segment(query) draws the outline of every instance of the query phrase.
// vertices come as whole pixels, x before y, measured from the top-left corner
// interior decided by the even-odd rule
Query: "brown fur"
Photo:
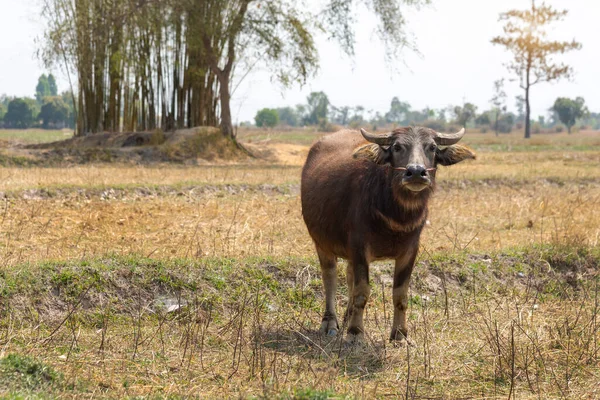
[[[421,217],[415,220],[414,220],[412,224],[403,224],[399,223],[377,210],[376,213],[379,218],[384,221],[390,230],[396,232],[409,232],[413,231],[423,225],[425,221],[427,216],[425,213],[421,214]]]
[[[349,301],[347,315],[349,319],[348,333],[351,339],[361,337],[363,330],[363,312],[369,296],[369,262],[379,259],[396,259],[395,287],[402,287],[397,302],[405,304],[406,290],[419,245],[419,238],[427,217],[428,200],[435,186],[435,173],[427,174],[428,186],[424,186],[405,172],[395,168],[409,165],[419,165],[426,169],[433,169],[439,164],[450,165],[468,158],[474,158],[474,153],[463,146],[449,146],[440,150],[435,146],[433,132],[426,128],[402,128],[393,132],[391,146],[382,146],[366,141],[359,132],[344,130],[324,137],[312,147],[302,172],[301,195],[303,217],[309,232],[317,248],[323,273],[326,296],[326,310],[321,327],[322,332],[328,334],[337,333],[339,326],[335,312],[336,276],[330,270],[339,257],[349,260],[348,271]],[[405,310],[398,304],[392,331],[395,339],[406,334]],[[408,187],[414,187],[416,181],[421,191],[411,191]]]

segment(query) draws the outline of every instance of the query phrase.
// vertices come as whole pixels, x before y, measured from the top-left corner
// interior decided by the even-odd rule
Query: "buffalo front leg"
[[[325,292],[325,310],[320,328],[320,332],[329,336],[333,336],[337,335],[339,328],[336,313],[336,302],[335,300],[337,284],[337,270],[336,272],[337,261],[336,257],[317,248],[321,268],[323,284]]]
[[[363,321],[364,311],[370,295],[369,276],[369,266],[365,259],[358,260],[353,260],[350,264],[352,271],[353,284],[349,296],[349,305],[347,313],[349,313],[349,320],[347,333],[349,342],[353,342],[362,340],[364,333],[364,325]]]
[[[393,283],[393,295],[394,315],[392,328],[390,337],[390,341],[401,340],[407,340],[408,336],[408,330],[406,318],[406,313],[408,306],[408,291],[410,282],[410,278],[414,265],[417,252],[412,253],[400,258],[396,259]]]

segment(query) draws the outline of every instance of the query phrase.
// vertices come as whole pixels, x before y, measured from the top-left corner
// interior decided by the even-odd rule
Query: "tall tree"
[[[560,120],[567,128],[570,135],[573,126],[574,126],[578,119],[582,118],[588,114],[589,112],[585,104],[585,100],[581,97],[577,97],[575,100],[562,97],[556,99],[552,109],[558,116]]]
[[[362,125],[366,122],[364,116],[365,111],[365,107],[360,105],[356,105],[356,106],[351,108],[352,115],[351,116],[348,122],[349,126],[355,129]]]
[[[525,98],[521,95],[517,95],[515,98],[515,105],[517,112],[517,116],[516,120],[517,122],[521,121],[525,121]]]
[[[538,6],[534,5],[536,0],[532,0],[530,9],[524,10],[511,10],[501,14],[499,19],[505,23],[503,27],[504,36],[493,37],[492,43],[503,46],[513,53],[513,60],[507,64],[508,70],[518,76],[521,88],[525,91],[525,138],[531,138],[531,123],[530,88],[538,83],[555,81],[561,78],[569,78],[572,74],[572,69],[565,64],[553,62],[552,56],[581,48],[581,44],[573,40],[569,42],[549,40],[545,29],[552,23],[561,20],[568,14],[568,10],[556,10],[544,3]]]
[[[46,97],[44,103],[38,116],[43,122],[43,128],[48,129],[51,125],[55,128],[63,128],[67,123],[69,115],[69,108],[61,96],[53,96],[51,97]]]
[[[130,130],[150,130],[160,126],[164,130],[204,125],[218,125],[217,82],[204,55],[196,27],[202,26],[207,17],[202,13],[204,9],[191,0],[164,0],[142,1],[120,0],[43,0],[43,15],[46,19],[45,46],[39,54],[48,65],[59,63],[65,66],[71,85],[72,97],[77,123],[76,133],[80,135],[107,130],[111,131]]]
[[[500,135],[499,134],[499,128],[498,123],[501,117],[501,115],[507,111],[506,99],[507,97],[506,93],[504,90],[504,79],[494,81],[494,92],[493,96],[489,102],[493,105],[494,119],[494,128],[496,136]]]
[[[9,127],[19,129],[25,129],[31,127],[34,122],[35,108],[33,104],[36,100],[23,98],[14,98],[8,105],[8,109],[4,117],[5,124]]]
[[[385,117],[388,122],[396,124],[401,124],[407,121],[411,108],[410,104],[407,102],[403,102],[398,99],[398,97],[393,97],[390,106],[390,110],[386,113]]]
[[[74,78],[71,86],[78,89],[72,97],[77,109],[77,134],[108,130],[145,130],[160,126],[167,129],[205,125],[220,125],[224,136],[234,136],[230,103],[235,72],[242,78],[254,66],[261,65],[272,72],[272,76],[285,86],[298,82],[303,84],[318,68],[315,34],[323,32],[332,40],[336,40],[347,54],[352,55],[354,50],[354,14],[359,7],[366,6],[379,18],[378,35],[389,50],[385,53],[391,58],[397,56],[401,47],[410,46],[404,30],[403,6],[424,4],[430,0],[319,0],[314,8],[293,0],[152,0],[43,0],[43,15],[46,19],[45,46],[40,56],[49,64],[60,62]]]
[[[276,110],[278,114],[279,122],[286,125],[293,127],[298,126],[299,122],[299,118],[297,112],[294,108],[290,107],[283,107]]]
[[[453,111],[455,115],[456,121],[462,126],[466,128],[468,122],[475,118],[477,114],[477,106],[471,103],[466,103],[462,106],[456,106]]]
[[[65,91],[60,94],[62,100],[66,105],[68,110],[67,117],[65,121],[68,128],[74,129],[76,125],[76,112],[75,107],[71,93],[67,91]]]
[[[339,107],[332,106],[333,116],[332,120],[334,121],[332,122],[339,124],[343,126],[346,126],[349,120],[351,107],[347,106],[343,106]]]
[[[57,85],[56,80],[53,74],[50,73],[47,78],[48,85],[49,91],[49,95],[52,96],[57,96],[58,94],[58,89]]]
[[[263,108],[257,112],[255,118],[255,122],[257,127],[275,127],[279,122],[279,115],[276,109]]]
[[[438,110],[437,109],[436,118],[437,120],[441,122],[446,122],[446,115],[447,109],[442,108]]]
[[[478,115],[475,119],[475,124],[478,126],[486,126],[491,124],[490,111],[485,111]]]
[[[329,100],[327,96],[324,92],[311,92],[307,99],[307,114],[304,121],[306,125],[317,125],[323,121],[327,121],[328,116],[329,112]]]
[[[40,105],[41,104],[42,104],[45,97],[51,96],[51,91],[48,78],[45,74],[43,74],[39,77],[38,82],[36,88],[36,99]]]

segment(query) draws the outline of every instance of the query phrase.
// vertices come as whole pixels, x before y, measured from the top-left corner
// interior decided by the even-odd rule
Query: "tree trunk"
[[[568,127],[567,125],[568,131],[569,136],[571,133],[572,125],[568,125]]]
[[[530,84],[531,58],[531,52],[528,57],[526,72],[525,93],[526,112],[525,115],[525,138],[528,139],[531,137],[530,114],[531,110],[530,109],[530,102],[529,98]]]
[[[498,110],[496,111],[495,120],[495,134],[497,138],[499,136],[499,132],[498,125],[500,111]]]
[[[526,92],[525,101],[526,105],[525,122],[525,138],[528,139],[531,137],[530,115],[531,109],[530,111],[529,92],[530,88],[527,85]]]
[[[219,80],[220,101],[221,109],[221,121],[220,125],[221,131],[224,136],[228,138],[235,139],[231,115],[230,100],[231,95],[230,94],[229,85],[230,75],[224,72],[220,72],[218,76]]]

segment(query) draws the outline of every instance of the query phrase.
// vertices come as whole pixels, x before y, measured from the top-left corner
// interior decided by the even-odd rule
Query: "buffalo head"
[[[455,144],[464,136],[464,128],[453,134],[440,133],[428,128],[418,127],[405,127],[383,134],[372,134],[361,128],[361,133],[366,140],[370,142],[357,148],[354,152],[354,157],[367,159],[378,164],[391,166],[395,172],[395,180],[403,188],[416,193],[433,186],[437,165],[451,165],[470,158],[475,158],[475,154],[469,148]]]

